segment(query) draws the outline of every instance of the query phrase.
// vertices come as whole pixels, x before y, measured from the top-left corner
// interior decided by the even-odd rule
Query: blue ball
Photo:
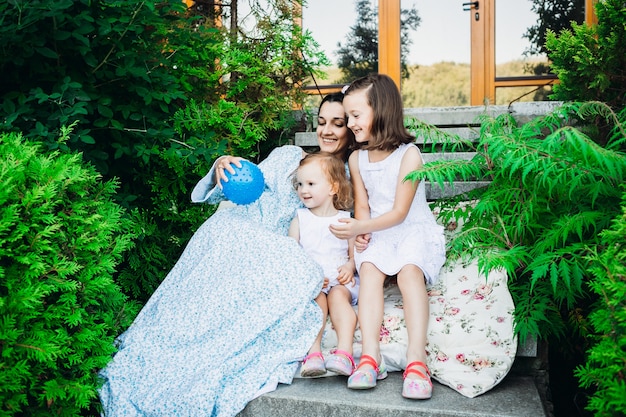
[[[236,172],[233,174],[226,170],[225,174],[229,182],[222,181],[222,186],[223,192],[226,198],[236,204],[243,205],[249,204],[254,202],[260,197],[263,192],[265,184],[263,174],[259,167],[253,163],[246,160],[241,160],[241,169],[232,163],[231,165]]]

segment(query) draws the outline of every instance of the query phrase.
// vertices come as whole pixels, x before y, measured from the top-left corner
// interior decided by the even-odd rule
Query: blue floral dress
[[[274,150],[260,166],[266,181],[265,191],[256,203],[219,210],[197,230],[178,261],[126,332],[119,337],[119,349],[110,364],[101,373],[105,383],[99,392],[105,416],[234,416],[259,393],[275,389],[277,383],[290,383],[301,360],[312,344],[320,327],[322,314],[314,299],[319,294],[323,281],[322,268],[307,256],[295,240],[287,237],[288,226],[300,203],[289,179],[302,157],[302,149],[294,146],[284,146]],[[214,186],[212,170],[199,182],[192,194],[192,201],[216,203],[224,198],[220,188]]]

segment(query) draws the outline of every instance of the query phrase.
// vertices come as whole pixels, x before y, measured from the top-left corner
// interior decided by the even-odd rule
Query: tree
[[[178,258],[191,234],[211,213],[211,208],[190,204],[190,189],[208,169],[217,155],[227,152],[252,159],[271,132],[280,132],[288,126],[294,104],[301,97],[300,81],[326,61],[312,46],[314,41],[293,23],[294,0],[268,0],[266,9],[256,8],[256,21],[246,25],[255,35],[251,36],[239,29],[235,40],[228,29],[215,25],[212,13],[217,2],[208,2],[189,11],[182,0],[41,0],[36,2],[0,2],[0,131],[23,132],[25,138],[40,138],[48,150],[79,151],[107,179],[117,178],[121,183],[117,198],[132,214],[138,226],[138,243],[127,255],[117,278],[126,291],[141,300],[147,299]],[[57,141],[61,127],[79,121],[66,142]]]
[[[585,7],[584,0],[533,0],[532,11],[538,14],[537,24],[528,28],[523,37],[527,38],[532,44],[525,53],[530,55],[545,54],[547,50],[545,45],[547,32],[550,30],[558,33],[562,30],[570,28],[572,21],[579,24],[584,22]]]
[[[343,75],[342,81],[347,82],[365,75],[378,72],[378,19],[377,8],[373,7],[371,0],[357,0],[356,7],[358,13],[357,22],[351,29],[345,44],[338,42],[338,48],[337,53],[339,57],[338,65]],[[402,78],[407,79],[409,74],[406,58],[409,52],[412,41],[410,34],[410,30],[416,30],[420,23],[420,19],[417,9],[401,9],[401,70]]]
[[[605,102],[617,110],[623,109],[626,105],[626,8],[621,0],[607,0],[596,3],[595,8],[599,24],[592,26],[573,23],[570,28],[558,32],[548,29],[546,43],[553,70],[558,76],[560,83],[554,86],[553,99],[565,101],[572,100],[596,100]]]

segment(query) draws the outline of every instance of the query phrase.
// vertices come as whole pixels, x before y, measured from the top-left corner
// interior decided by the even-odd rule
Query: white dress
[[[355,261],[358,272],[363,262],[371,262],[382,272],[388,275],[396,275],[404,265],[412,264],[418,266],[424,273],[427,284],[432,284],[436,282],[441,268],[445,261],[445,240],[443,227],[437,224],[426,200],[424,181],[419,184],[409,211],[404,221],[396,226],[377,232],[372,233],[372,238],[366,250],[360,253],[355,253]],[[404,144],[383,160],[378,162],[369,162],[368,150],[359,150],[358,159],[359,170],[368,194],[371,218],[375,218],[391,210],[393,206],[400,167],[402,159],[409,147],[415,147],[415,144]]]
[[[336,237],[330,232],[329,227],[332,224],[340,224],[338,220],[341,218],[349,218],[351,214],[347,211],[339,210],[335,216],[323,217],[315,215],[308,208],[302,208],[297,210],[300,233],[299,241],[304,250],[321,266],[324,272],[324,276],[329,279],[329,285],[322,290],[327,294],[330,289],[337,285],[341,285],[337,279],[338,273],[338,268],[349,260],[348,251],[348,241]],[[356,305],[358,298],[358,291],[359,285],[358,276],[355,276],[355,284],[346,286],[352,296],[352,304]]]

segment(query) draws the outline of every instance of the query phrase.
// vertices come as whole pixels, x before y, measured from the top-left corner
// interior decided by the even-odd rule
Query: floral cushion
[[[511,368],[516,354],[517,341],[513,331],[513,302],[507,286],[507,277],[504,271],[491,271],[487,277],[478,273],[476,262],[466,266],[458,265],[442,271],[439,283],[429,288],[430,314],[427,349],[428,357],[428,364],[434,378],[441,383],[449,386],[465,396],[472,398],[488,391],[500,382]]]

